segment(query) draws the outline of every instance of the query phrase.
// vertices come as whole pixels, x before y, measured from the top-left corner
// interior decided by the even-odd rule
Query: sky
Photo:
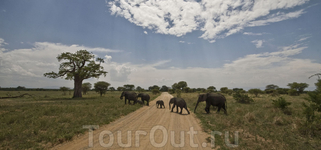
[[[317,77],[309,78],[312,74],[321,73],[321,2],[317,0],[175,0],[43,0],[0,0],[0,87],[9,87],[25,86],[27,88],[58,88],[64,86],[73,88],[73,81],[61,79],[52,79],[44,77],[44,73],[53,71],[58,72],[60,62],[55,57],[64,52],[75,52],[84,48],[97,56],[105,59],[104,70],[108,72],[105,77],[87,79],[83,81],[93,84],[99,81],[106,81],[116,88],[128,84],[133,84],[145,88],[155,85],[162,86],[170,86],[180,81],[186,81],[190,88],[206,88],[214,85],[218,90],[222,87],[250,89],[257,88],[264,90],[266,85],[273,84],[283,88],[288,88],[287,84],[295,82],[309,84],[308,90],[314,90]]]

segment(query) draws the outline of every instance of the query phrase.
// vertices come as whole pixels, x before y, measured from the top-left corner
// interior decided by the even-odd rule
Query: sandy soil
[[[173,112],[171,112],[168,105],[171,95],[167,93],[163,93],[154,100],[150,102],[150,106],[145,106],[136,111],[113,122],[107,125],[98,127],[99,128],[80,137],[76,138],[72,141],[54,147],[53,149],[96,149],[185,149],[211,149],[211,144],[205,141],[210,135],[202,131],[199,121],[191,111],[189,115],[186,110],[183,110],[183,115],[176,113],[176,107]],[[163,100],[166,108],[156,108],[156,100]],[[90,133],[92,134],[92,138],[90,138]]]

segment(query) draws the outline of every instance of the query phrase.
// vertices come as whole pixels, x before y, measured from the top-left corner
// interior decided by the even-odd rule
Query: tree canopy
[[[108,88],[108,86],[109,86],[111,85],[107,82],[103,81],[100,81],[94,84],[94,88],[96,92],[100,93],[100,96],[102,96],[102,94],[105,94]]]
[[[82,90],[83,94],[85,94],[92,88],[92,84],[88,82],[84,83],[82,85]]]
[[[80,50],[74,53],[66,52],[65,52],[57,56],[57,58],[59,62],[63,61],[60,65],[58,73],[54,72],[45,73],[44,76],[50,78],[60,78],[58,77],[64,78],[67,80],[74,80],[74,91],[73,98],[80,97],[82,97],[82,89],[81,91],[82,82],[84,79],[93,78],[98,78],[102,75],[106,76],[107,71],[106,73],[101,65],[105,61],[101,58],[97,58],[95,62],[95,57],[92,53],[91,53],[86,50]],[[97,60],[98,63],[96,63]]]
[[[296,90],[298,95],[302,93],[303,93],[304,89],[308,87],[309,85],[306,83],[300,83],[294,82],[292,83],[288,83],[290,84],[286,85],[290,87],[290,89]]]

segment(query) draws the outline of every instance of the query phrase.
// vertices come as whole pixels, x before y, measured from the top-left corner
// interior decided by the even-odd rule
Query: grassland
[[[0,99],[0,149],[46,149],[63,142],[70,140],[75,136],[82,134],[88,130],[81,127],[84,125],[104,125],[109,123],[140,108],[143,105],[124,105],[124,100],[119,100],[120,92],[109,92],[101,97],[96,92],[90,92],[79,99],[71,99],[72,95],[68,91],[65,96],[61,91],[8,91],[0,91],[0,97],[4,97],[10,95],[14,96],[26,93],[31,94],[32,96],[25,96],[21,98],[4,99]],[[152,100],[158,96],[150,93]]]
[[[300,96],[294,96],[282,95],[287,101],[292,103],[289,107],[291,114],[285,114],[280,109],[273,107],[271,99],[277,99],[277,97],[272,97],[268,95],[260,95],[257,99],[252,95],[249,96],[254,98],[254,103],[248,104],[240,104],[235,101],[232,96],[226,95],[227,101],[227,106],[228,116],[224,115],[222,110],[218,115],[212,106],[210,114],[206,114],[204,110],[205,106],[205,102],[200,103],[195,114],[201,121],[204,130],[210,134],[212,130],[222,132],[222,136],[215,135],[215,145],[219,145],[221,149],[229,149],[224,143],[224,139],[225,131],[229,131],[229,140],[232,144],[234,141],[234,132],[238,130],[239,141],[237,149],[312,149],[321,149],[321,139],[313,138],[301,135],[298,129],[305,121],[303,111],[302,102],[307,102],[303,99],[308,95],[303,94]],[[185,99],[190,110],[194,112],[194,108],[198,98],[198,93],[182,93],[182,98]]]

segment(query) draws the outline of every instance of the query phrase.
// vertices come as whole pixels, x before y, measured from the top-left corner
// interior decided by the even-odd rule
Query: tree
[[[234,93],[235,92],[239,92],[244,91],[243,88],[233,88]]]
[[[250,89],[248,92],[255,95],[257,98],[258,96],[258,94],[262,94],[264,92],[260,89]]]
[[[160,90],[160,91],[165,92],[167,92],[169,89],[170,88],[165,85],[163,85]]]
[[[152,88],[152,93],[155,94],[156,94],[160,93],[159,88],[154,88],[153,90]]]
[[[177,83],[179,89],[182,90],[186,87],[187,87],[187,83],[185,81],[181,81]]]
[[[95,82],[94,87],[96,92],[100,93],[100,96],[102,96],[102,94],[105,94],[108,88],[108,86],[109,86],[111,85],[107,82],[103,81],[100,81],[96,83]]]
[[[191,89],[188,87],[184,87],[183,90],[185,93],[189,93]]]
[[[18,86],[17,89],[18,91],[27,89],[23,86]]]
[[[92,84],[88,82],[84,83],[82,85],[82,90],[84,95],[92,88]]]
[[[133,91],[135,88],[135,86],[131,84],[127,84],[123,86],[124,88],[124,90],[129,91]]]
[[[207,90],[204,88],[197,88],[196,90],[200,92],[205,92]]]
[[[114,87],[111,87],[108,89],[112,92],[116,90]]]
[[[136,91],[140,92],[142,89],[140,86],[137,86],[136,89]]]
[[[228,88],[227,87],[224,87],[220,88],[220,90],[221,92],[226,94],[228,90]]]
[[[155,89],[159,90],[161,88],[159,86],[155,85],[149,87],[149,91],[153,91],[151,90]]]
[[[292,83],[288,83],[290,84],[286,85],[290,87],[290,89],[296,90],[297,94],[298,95],[302,94],[305,88],[307,88],[309,85],[306,83],[300,83],[294,82]]]
[[[217,92],[216,88],[213,86],[209,86],[207,89],[207,91],[208,93],[213,92]]]
[[[120,91],[124,91],[124,87],[118,87],[117,90]]]
[[[270,84],[266,86],[266,89],[271,90],[271,89],[275,90],[280,87],[277,87],[279,86],[272,84]]]
[[[82,91],[81,89],[83,80],[85,79],[92,78],[98,78],[102,75],[106,76],[107,72],[103,70],[101,63],[104,63],[104,60],[101,58],[97,58],[96,61],[94,60],[95,56],[91,53],[86,50],[80,50],[75,53],[66,52],[61,54],[57,56],[58,62],[63,61],[60,65],[58,73],[54,72],[45,73],[44,76],[49,78],[53,78],[55,79],[60,77],[64,78],[63,77],[67,80],[74,80],[74,91],[73,98],[83,97],[82,96]],[[97,61],[98,63],[95,62]]]
[[[278,88],[276,89],[277,93],[282,94],[288,94],[288,91],[291,89],[285,88]]]
[[[176,84],[175,82],[172,86],[173,91],[174,90],[179,89],[177,82]]]
[[[61,89],[59,90],[63,91],[63,95],[66,95],[66,91],[70,90],[70,88],[64,86],[59,88]]]

